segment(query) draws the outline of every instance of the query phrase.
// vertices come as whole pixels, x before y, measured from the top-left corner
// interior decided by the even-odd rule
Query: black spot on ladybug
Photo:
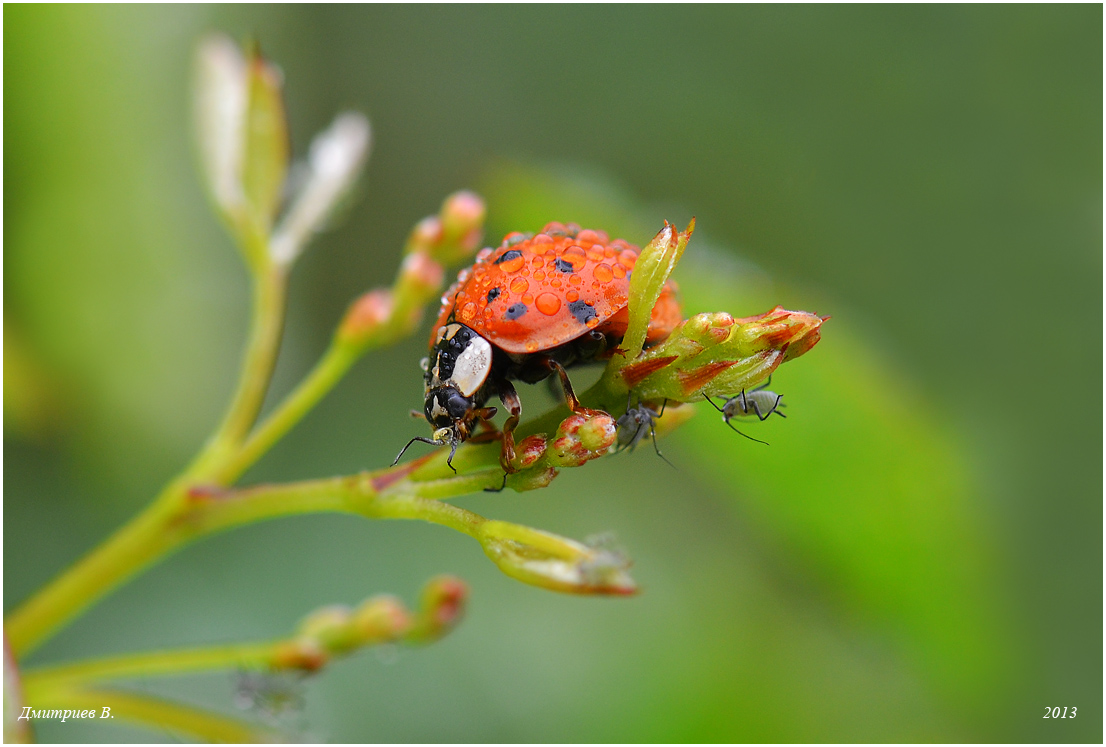
[[[512,249],[504,253],[504,254],[494,261],[494,264],[499,264],[522,256],[521,251]]]
[[[515,320],[524,315],[528,309],[526,305],[522,303],[515,303],[508,308],[504,314],[504,319],[509,320]]]
[[[574,270],[573,264],[561,258],[556,258],[555,263],[557,269],[563,273],[572,273]]]
[[[491,303],[493,301],[499,296],[501,292],[499,288],[495,287],[490,290],[487,295],[487,303]]]
[[[586,324],[587,321],[597,316],[595,309],[582,299],[568,304],[568,309],[581,324]]]

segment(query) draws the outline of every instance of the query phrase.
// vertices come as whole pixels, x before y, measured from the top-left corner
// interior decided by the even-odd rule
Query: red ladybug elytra
[[[592,414],[576,398],[564,368],[601,358],[616,347],[627,330],[629,283],[640,249],[620,239],[611,241],[606,233],[553,222],[536,235],[509,233],[497,249],[482,249],[472,266],[463,270],[442,299],[442,307],[430,339],[430,353],[425,365],[425,418],[436,429],[431,439],[420,437],[411,440],[451,447],[450,461],[458,445],[468,439],[479,422],[494,417],[497,408],[484,406],[491,395],[497,396],[510,413],[503,427],[501,463],[506,472],[513,472],[514,430],[521,416],[521,403],[511,380],[535,383],[557,373],[569,406],[575,413]],[[667,283],[652,312],[645,345],[655,344],[666,338],[683,317],[671,282]]]

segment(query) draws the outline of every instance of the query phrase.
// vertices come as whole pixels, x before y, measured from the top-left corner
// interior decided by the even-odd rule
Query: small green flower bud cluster
[[[516,444],[513,466],[519,471],[508,476],[506,484],[518,492],[546,487],[550,484],[560,468],[580,466],[607,453],[617,440],[616,422],[607,412],[594,411],[587,414],[573,414],[560,423],[554,436],[548,440],[545,435],[531,435]]]
[[[332,605],[320,608],[304,618],[293,637],[275,644],[269,664],[272,669],[314,671],[320,669],[334,657],[351,653],[363,647],[395,642],[428,643],[441,637],[453,629],[463,616],[468,593],[468,586],[459,579],[449,576],[441,576],[430,580],[423,589],[419,610],[416,614],[410,613],[400,600],[390,595],[373,596],[354,609],[344,605]]]

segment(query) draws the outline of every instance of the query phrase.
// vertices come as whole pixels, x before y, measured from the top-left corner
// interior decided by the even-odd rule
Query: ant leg
[[[583,407],[577,398],[567,374],[563,366],[557,362],[551,359],[546,359],[545,364],[551,369],[555,371],[558,375],[564,391],[568,407],[574,413],[588,416],[592,416],[600,414],[606,414],[601,410],[597,410]]]
[[[511,463],[515,457],[514,440],[514,431],[520,420],[522,410],[521,403],[516,390],[510,382],[504,380],[499,387],[499,396],[509,415],[503,426],[502,431],[503,436],[500,463],[504,470],[506,475],[517,471]]]

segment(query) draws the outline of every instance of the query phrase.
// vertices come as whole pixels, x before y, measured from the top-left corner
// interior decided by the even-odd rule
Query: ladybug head
[[[451,440],[463,441],[468,438],[470,428],[485,397],[484,388],[491,371],[493,355],[490,343],[469,327],[454,322],[439,327],[424,376],[426,386],[424,412],[426,419],[435,430],[436,441],[444,439],[443,429],[449,429]]]
[[[459,389],[452,385],[443,385],[427,389],[424,410],[427,421],[435,430],[435,436],[442,430],[450,430],[458,440],[466,440],[467,432],[462,436],[462,431],[468,431],[464,427],[471,418],[472,412],[476,409],[473,398],[463,395]]]
[[[487,395],[485,385],[491,372],[493,355],[490,343],[470,328],[455,322],[439,327],[430,355],[425,364],[425,392],[424,415],[429,424],[435,429],[431,439],[415,438],[407,445],[419,441],[438,446],[451,445],[449,464],[458,445],[469,438],[477,422],[494,416],[495,408],[482,407]]]

